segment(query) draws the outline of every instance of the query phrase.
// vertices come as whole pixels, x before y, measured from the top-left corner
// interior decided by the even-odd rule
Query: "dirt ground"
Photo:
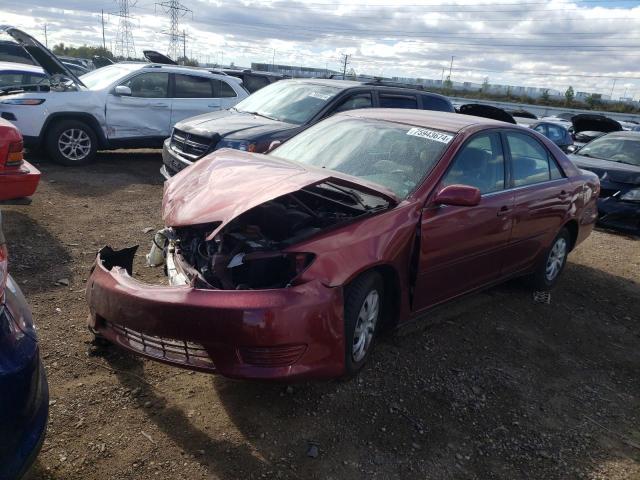
[[[256,478],[337,479],[375,478],[422,479],[640,479],[640,240],[597,231],[571,255],[567,268],[548,305],[533,302],[531,293],[518,282],[512,282],[458,302],[382,339],[364,371],[355,380],[300,384],[292,386],[244,382],[189,372],[140,359],[116,349],[92,347],[86,325],[85,282],[96,251],[107,243],[115,247],[142,244],[136,266],[138,277],[159,282],[162,270],[144,267],[142,258],[154,233],[143,233],[147,227],[159,228],[162,180],[158,172],[161,161],[157,151],[101,153],[98,162],[86,168],[64,168],[34,157],[30,159],[43,170],[43,180],[31,205],[3,207],[10,252],[10,269],[30,301],[39,330],[42,353],[50,384],[51,402],[48,435],[30,479],[252,479]]]

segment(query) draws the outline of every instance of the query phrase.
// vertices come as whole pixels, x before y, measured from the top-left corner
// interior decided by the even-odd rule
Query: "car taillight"
[[[23,161],[23,141],[10,143],[7,156],[5,163],[5,167],[18,167],[22,165]]]

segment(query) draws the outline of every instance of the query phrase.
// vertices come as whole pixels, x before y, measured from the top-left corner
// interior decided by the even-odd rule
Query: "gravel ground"
[[[86,168],[67,169],[36,158],[30,159],[43,170],[43,180],[31,205],[3,207],[11,258],[10,269],[23,288],[34,310],[51,391],[50,419],[47,438],[29,479],[224,479],[281,478],[516,479],[640,479],[640,241],[619,235],[597,231],[571,255],[567,268],[548,305],[533,302],[531,292],[515,281],[452,304],[382,339],[364,371],[355,380],[299,384],[291,386],[243,382],[181,370],[140,359],[114,348],[94,348],[86,328],[87,311],[83,288],[96,251],[107,242],[117,248],[138,243],[143,246],[135,264],[138,278],[161,282],[161,270],[144,267],[142,258],[154,233],[143,233],[149,227],[159,228],[162,180],[158,172],[161,161],[157,151],[102,153],[96,163]]]

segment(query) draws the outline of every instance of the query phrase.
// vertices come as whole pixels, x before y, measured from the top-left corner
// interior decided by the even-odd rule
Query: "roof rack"
[[[409,88],[419,90],[425,90],[424,86],[420,84],[414,84],[398,82],[381,79],[375,78],[377,79],[364,81],[363,84],[368,85],[386,86],[391,87]]]

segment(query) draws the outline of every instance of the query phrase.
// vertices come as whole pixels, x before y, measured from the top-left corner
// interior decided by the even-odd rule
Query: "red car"
[[[357,372],[366,361],[379,329],[409,320],[446,301],[517,276],[529,275],[538,290],[554,286],[570,251],[591,233],[597,215],[598,177],[577,169],[554,143],[528,128],[472,116],[415,110],[364,109],[336,115],[300,133],[266,155],[221,149],[166,182],[163,205],[165,228],[156,234],[149,261],[156,264],[164,258],[170,286],[142,284],[131,276],[136,247],[117,251],[105,246],[99,253],[87,286],[91,328],[95,334],[135,353],[175,365],[239,378],[284,380],[334,377]]]
[[[7,200],[11,200],[30,196],[35,193],[40,177],[40,172],[34,167],[23,159],[23,139],[19,130],[9,122],[0,117],[0,201]]]

